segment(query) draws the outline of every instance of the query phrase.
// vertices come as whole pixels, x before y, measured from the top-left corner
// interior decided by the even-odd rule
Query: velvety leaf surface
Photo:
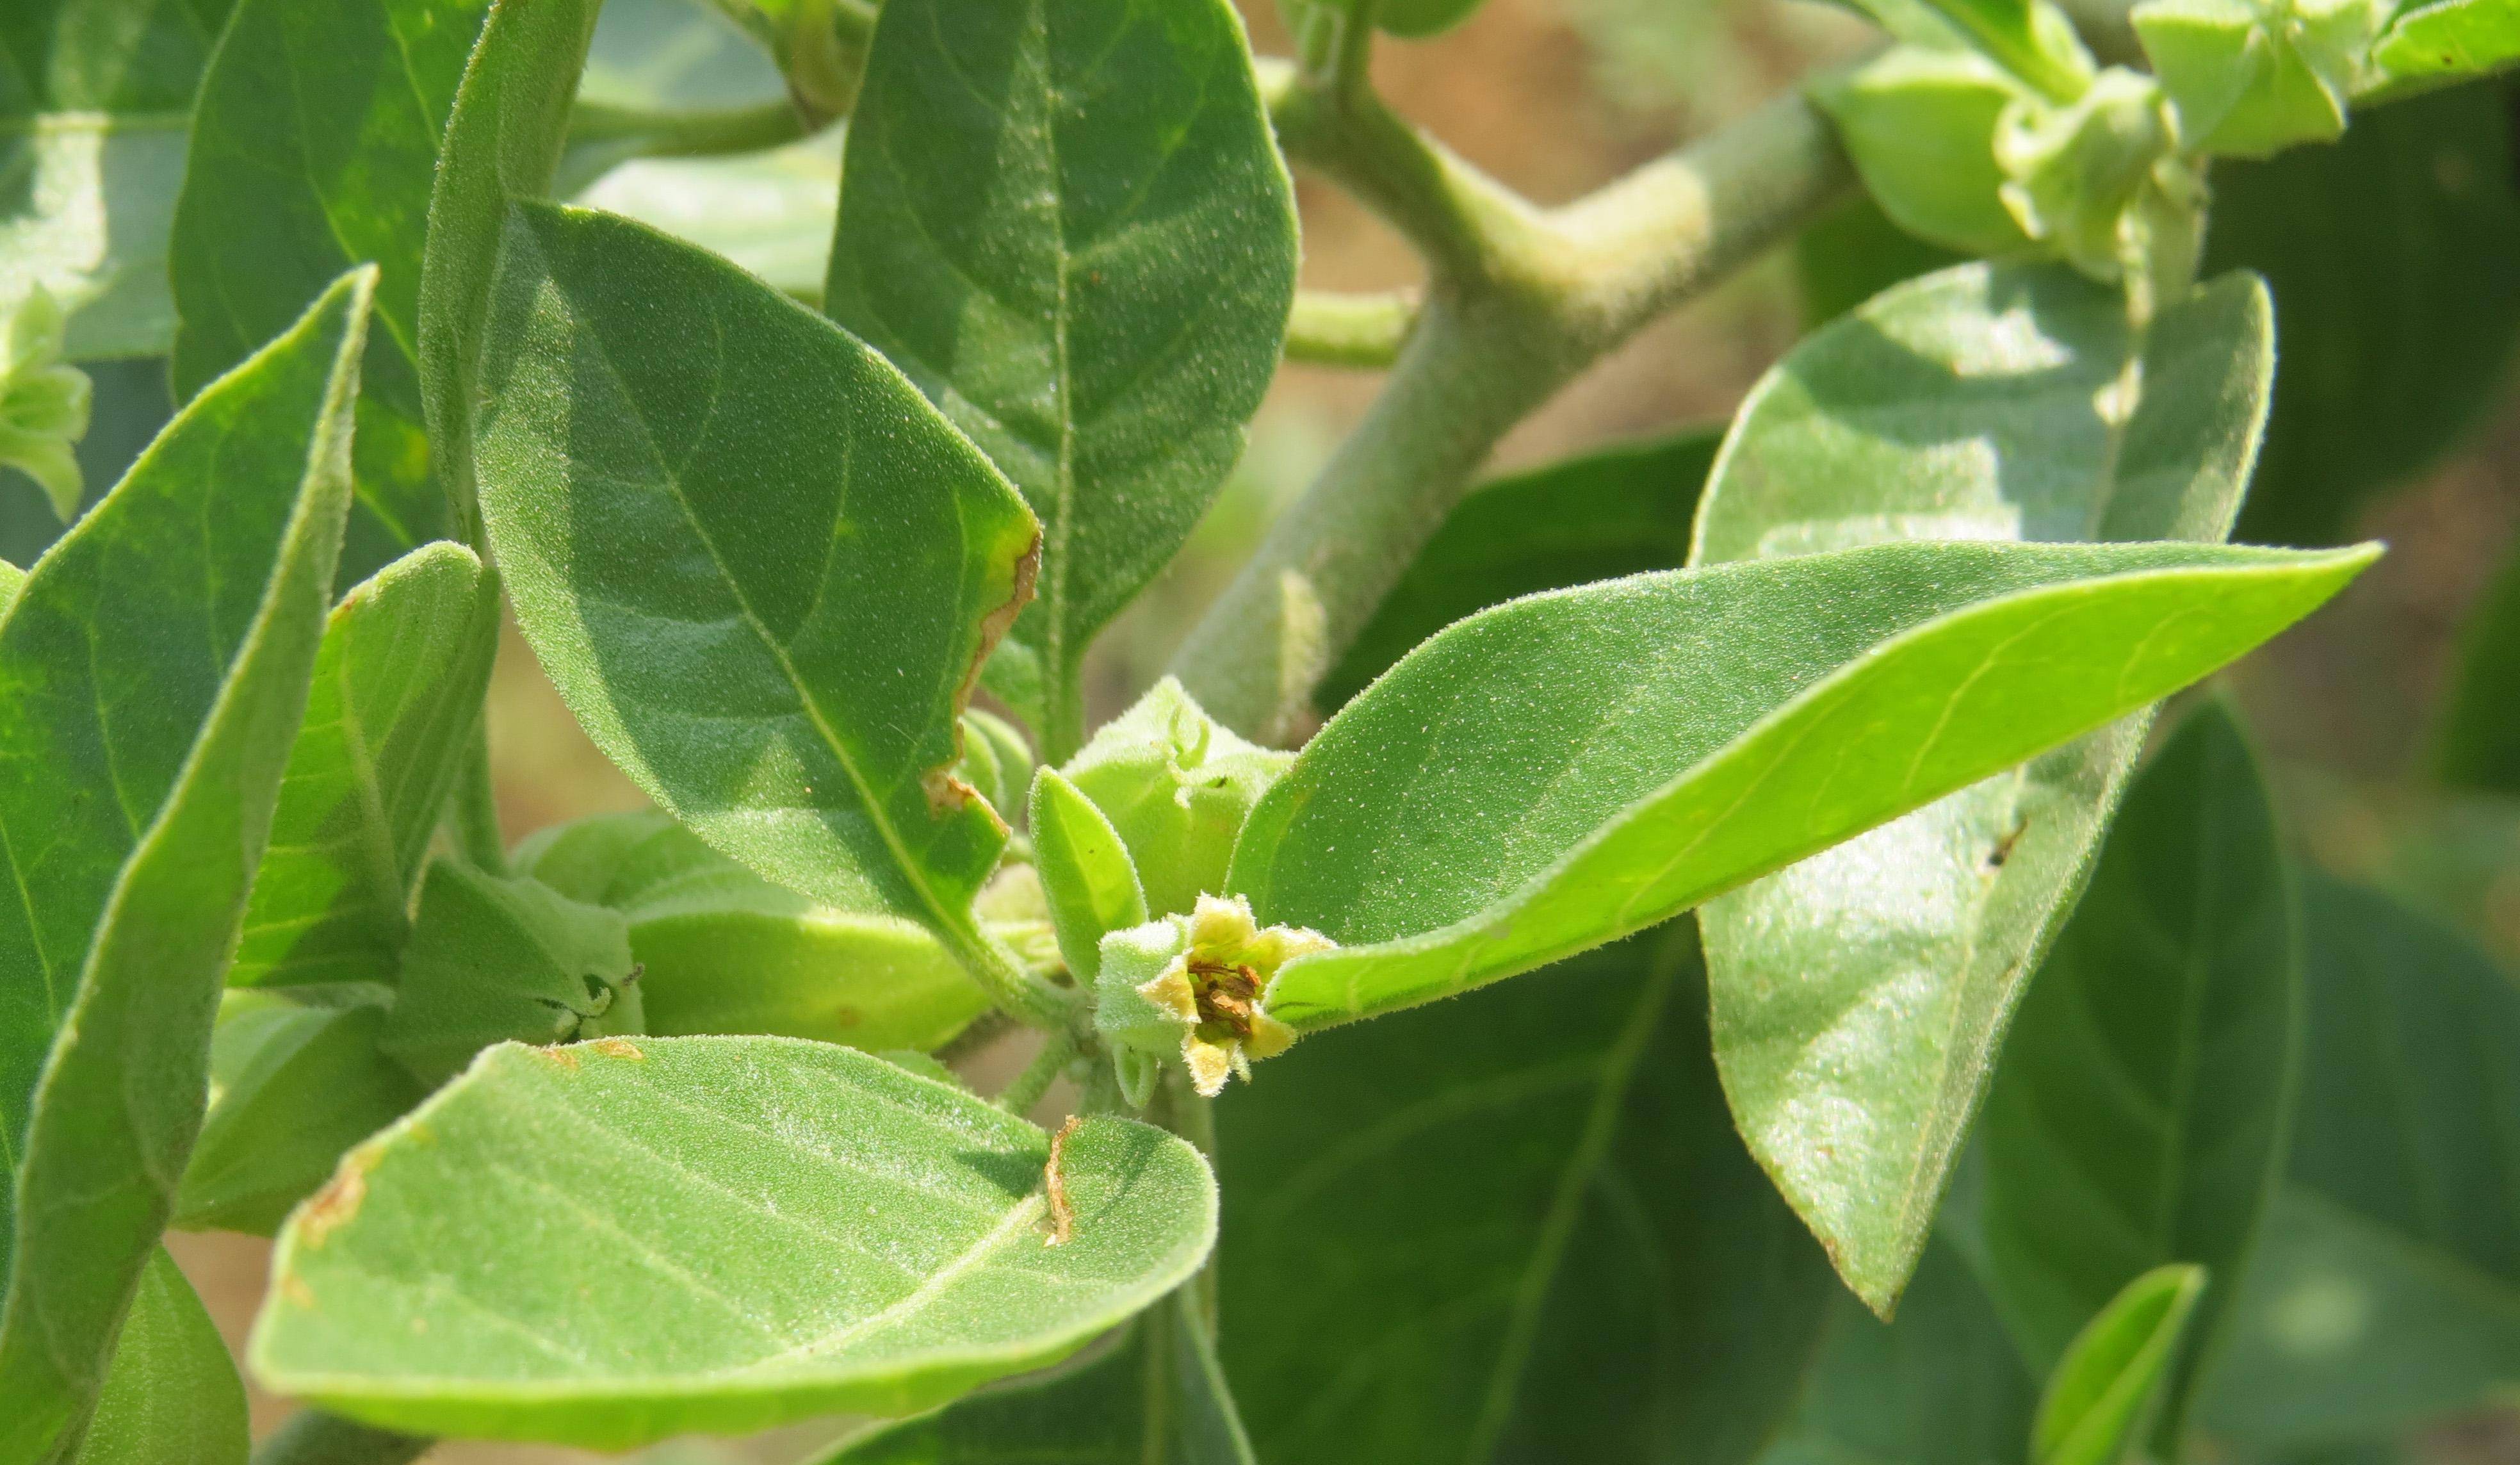
[[[1286,966],[1268,992],[1269,1009],[1291,1026],[1313,1028],[1449,995],[1637,930],[2142,706],[2235,657],[2318,605],[2367,562],[2367,553],[2327,557],[2201,546],[2044,546],[1912,543],[1637,577],[1516,601],[1462,622],[1419,649],[1326,726],[1255,808],[1237,847],[1232,882],[1269,924],[1310,926],[1344,945]],[[1837,1119],[1826,1134],[1806,1121],[1808,1036],[1841,1013],[1803,984],[1744,1012],[1718,975],[1717,1041],[1736,1114],[1794,1117],[1744,1127],[1773,1155],[1772,1123],[1794,1143],[1825,1147],[1869,1112],[1821,1100]]]
[[[1516,596],[1684,565],[1701,488],[1722,435],[1717,429],[1689,429],[1660,437],[1625,443],[1497,480],[1473,491],[1448,516],[1315,694],[1318,706],[1334,711],[1413,648],[1457,619]]]
[[[485,511],[521,626],[582,725],[631,777],[703,838],[772,879],[832,906],[894,914],[950,934],[970,929],[969,901],[994,865],[1007,830],[987,804],[947,774],[958,757],[956,717],[980,660],[1025,595],[1039,530],[1015,492],[887,363],[850,337],[705,252],[601,214],[518,205],[503,257],[477,446]]]
[[[1987,1100],[1979,1227],[1998,1300],[2036,1368],[2051,1370],[2077,1333],[2134,1280],[2168,1262],[2200,1262],[2218,1282],[2195,1306],[2184,1362],[2165,1375],[2156,1444],[2172,1452],[2200,1351],[2210,1348],[2282,1169],[2298,1026],[2299,920],[2269,794],[2245,737],[2219,700],[2192,712],[2136,779],[2086,891],[2019,1008]]]
[[[1175,678],[1165,675],[1124,713],[1103,724],[1060,771],[1109,821],[1130,855],[1148,910],[1157,916],[1192,912],[1199,894],[1223,892],[1236,840],[1256,801],[1290,764],[1291,755],[1254,745],[1207,715]]]
[[[74,1456],[75,1465],[245,1465],[250,1446],[245,1389],[211,1317],[173,1259],[161,1247],[151,1256],[126,1315],[94,1415]]]
[[[1732,1133],[1708,1055],[1694,936],[1685,923],[1587,955],[1546,974],[1390,1020],[1310,1036],[1231,1090],[1217,1113],[1226,1205],[1219,1267],[1222,1351],[1262,1459],[1286,1462],[1547,1459],[1743,1461],[1788,1407],[1833,1287],[1824,1260]]]
[[[428,846],[466,752],[495,655],[500,618],[499,582],[468,548],[440,541],[408,555],[351,590],[332,612],[318,656],[307,711],[291,757],[229,984],[254,985],[393,981]]]
[[[2289,1168],[2234,1312],[2231,1341],[2203,1399],[2203,1423],[2254,1442],[2269,1444],[2388,1433],[2520,1389],[2520,1157],[2510,1119],[2520,1112],[2520,988],[2462,938],[2370,891],[2315,876],[2304,881],[2307,1035]]]
[[[878,20],[848,139],[826,310],[899,366],[1020,488],[1045,526],[1039,606],[1015,629],[1061,677],[1104,623],[1179,550],[1240,454],[1244,426],[1277,369],[1298,263],[1290,186],[1267,126],[1239,20],[1224,0],[899,0]]]
[[[543,832],[518,847],[517,867],[576,899],[619,909],[627,919],[648,1031],[659,1034],[754,1033],[811,1038],[870,1049],[935,1049],[987,1008],[986,997],[928,930],[896,917],[827,907],[764,879],[716,850],[661,811],[598,816]]]
[[[1034,778],[1028,822],[1041,881],[1061,953],[1079,985],[1091,984],[1100,971],[1099,945],[1103,935],[1146,923],[1148,906],[1122,838],[1089,799],[1054,769],[1042,768]]]
[[[2068,1346],[2047,1387],[2033,1424],[2031,1458],[2035,1465],[2114,1465],[2138,1450],[2170,1379],[2182,1337],[2207,1279],[2203,1268],[2191,1265],[2165,1265],[2138,1276],[2092,1317]]]
[[[1806,340],[1755,389],[1716,468],[1697,528],[1697,563],[1772,558],[1897,539],[2220,540],[2228,533],[2247,481],[2274,364],[2266,291],[2247,276],[2227,276],[2160,317],[2138,352],[2120,298],[2066,266],[1959,266],[1890,290]],[[1710,904],[1703,920],[1714,978],[1719,1047],[1745,1133],[1862,1295],[1885,1309],[1913,1262],[2021,986],[2072,903],[2144,734],[2140,715],[2003,773]],[[1806,1042],[1810,1060],[1773,1087],[1746,1084],[1729,1044],[1750,1031]],[[1820,1109],[1834,1114],[1825,1142],[1805,1133]]]
[[[818,1465],[1034,1465],[1051,1458],[1068,1465],[1251,1465],[1252,1451],[1193,1299],[1193,1289],[1186,1288],[1141,1314],[1125,1332],[1060,1369],[967,1396],[934,1415],[880,1429],[825,1456]]]
[[[390,992],[365,984],[345,987],[298,987],[278,991],[232,990],[223,998],[210,1051],[210,1106],[179,1187],[172,1224],[189,1229],[219,1228],[271,1236],[293,1206],[320,1187],[346,1150],[416,1107],[428,1090],[382,1051]]]
[[[1945,1241],[1928,1243],[1893,1322],[1883,1323],[1850,1293],[1837,1293],[1789,1426],[1760,1457],[1760,1465],[1847,1465],[1861,1460],[1887,1465],[2018,1465],[2024,1461],[2039,1388],[2006,1336],[2004,1325],[1958,1251]]]
[[[547,195],[564,150],[573,101],[603,0],[511,0],[494,6],[482,25],[439,146],[439,163],[430,192],[415,344],[432,468],[445,491],[458,537],[475,538],[479,512],[474,479],[472,412],[478,392],[480,361],[510,201]]]
[[[74,360],[162,353],[175,325],[167,282],[167,240],[176,191],[183,175],[189,112],[198,80],[233,0],[16,0],[0,18],[0,177],[9,181],[0,205],[0,312],[12,308],[34,286],[48,291],[68,312],[67,348]],[[274,333],[293,319],[293,311],[271,324]]]
[[[202,84],[173,229],[173,292],[179,318],[171,356],[176,394],[185,398],[286,325],[326,283],[352,265],[373,260],[380,268],[375,324],[364,364],[354,458],[358,503],[345,543],[343,573],[354,580],[447,529],[445,495],[430,473],[416,356],[422,255],[438,145],[489,0],[236,0],[235,14]]]
[[[1207,1256],[1215,1221],[1215,1184],[1194,1149],[1162,1131],[1114,1118],[1090,1121],[1064,1142],[1060,1175],[1073,1228],[1058,1246],[1044,1183],[1052,1137],[963,1090],[846,1048],[776,1038],[660,1038],[538,1049],[501,1045],[406,1122],[349,1157],[336,1181],[290,1222],[250,1356],[266,1385],[369,1422],[426,1433],[544,1440],[616,1448],[685,1431],[741,1432],[825,1412],[912,1413],[992,1379],[1053,1362],[1181,1284]],[[377,1329],[377,1316],[408,1317],[417,1327]]]
[[[2494,794],[2520,795],[2520,705],[2516,705],[2512,689],[2520,686],[2520,549],[2516,549],[2470,612],[2436,750],[2436,772],[2444,783]]]
[[[2263,457],[2236,537],[2252,542],[2318,544],[2351,539],[2362,507],[2435,463],[2495,400],[2520,326],[2520,204],[2508,116],[2495,87],[2471,86],[2357,112],[2345,136],[2332,145],[2294,149],[2267,161],[2217,164],[2207,268],[2254,268],[2272,287],[2282,357]]]
[[[112,492],[39,560],[0,625],[0,849],[21,897],[0,907],[0,1134],[14,1186],[5,1223],[10,1287],[0,1320],[0,1459],[35,1458],[86,1414],[105,1372],[115,1326],[163,1225],[202,1114],[210,1034],[220,988],[318,652],[348,495],[349,421],[371,275],[339,281],[297,327],[186,408]]]

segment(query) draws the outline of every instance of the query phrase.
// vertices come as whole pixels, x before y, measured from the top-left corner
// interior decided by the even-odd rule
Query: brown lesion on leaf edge
[[[961,719],[979,681],[985,663],[1033,596],[1041,559],[1042,535],[1037,526],[1029,542],[1012,566],[1012,587],[1008,598],[981,618],[974,651],[950,701],[951,754],[947,761],[924,771],[920,782],[931,812],[942,817],[975,801],[1006,831],[1006,826],[976,789],[954,773],[964,755],[964,737]]]

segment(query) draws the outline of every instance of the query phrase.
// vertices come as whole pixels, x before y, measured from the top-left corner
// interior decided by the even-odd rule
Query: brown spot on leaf
[[[1074,1230],[1074,1215],[1066,1191],[1063,1173],[1064,1148],[1070,1137],[1081,1126],[1081,1117],[1071,1115],[1053,1137],[1050,1154],[1043,1175],[1053,1233],[1044,1244],[1053,1248],[1071,1240]]]
[[[645,1052],[636,1044],[626,1039],[615,1037],[608,1037],[595,1040],[589,1045],[594,1052],[607,1057],[642,1061],[646,1058]]]
[[[580,1066],[580,1058],[564,1044],[554,1044],[536,1048],[535,1052],[566,1071],[576,1071]]]
[[[377,1162],[377,1151],[365,1145],[346,1151],[332,1177],[305,1203],[297,1218],[297,1236],[307,1249],[320,1249],[335,1230],[354,1219],[364,1201],[367,1175]]]
[[[1012,566],[1012,589],[1008,598],[981,618],[974,651],[950,702],[952,718],[952,754],[947,761],[922,773],[921,784],[932,812],[942,816],[975,801],[1005,833],[1008,827],[973,787],[953,772],[963,757],[964,744],[961,716],[976,687],[987,661],[1024,607],[1032,600],[1040,563],[1042,538],[1037,527],[1031,541]]]

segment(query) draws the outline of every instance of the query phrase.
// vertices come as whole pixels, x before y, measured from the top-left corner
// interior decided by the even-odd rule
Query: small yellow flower
[[[1264,1005],[1269,984],[1282,965],[1306,954],[1331,949],[1336,943],[1308,929],[1258,926],[1246,899],[1200,894],[1192,911],[1104,936],[1095,1024],[1115,1044],[1124,1088],[1133,1104],[1144,1106],[1155,1073],[1147,1055],[1178,1053],[1199,1094],[1215,1096],[1232,1075],[1249,1076],[1250,1063],[1285,1051],[1296,1032],[1268,1014]]]

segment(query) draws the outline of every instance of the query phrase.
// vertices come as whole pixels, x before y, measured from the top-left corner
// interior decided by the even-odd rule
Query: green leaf
[[[1911,543],[1644,576],[1516,601],[1462,622],[1419,649],[1325,726],[1255,808],[1237,847],[1232,881],[1269,924],[1312,927],[1345,945],[1290,964],[1268,992],[1268,1009],[1294,1028],[1318,1027],[1447,996],[1638,930],[2131,711],[2228,662],[2313,609],[2367,563],[2371,552],[2318,556],[2177,545],[2055,547]],[[1760,1116],[1803,1091],[1794,1055],[1836,1006],[1744,1014],[1718,971],[1717,1036],[1737,1112]]]
[[[2496,88],[2472,86],[2367,110],[2335,145],[2297,149],[2268,161],[2217,164],[2206,268],[2250,268],[2265,276],[2273,296],[2282,359],[2264,453],[2236,537],[2252,542],[2318,544],[2348,540],[2363,508],[2431,466],[2496,403],[2520,325],[2520,200],[2508,182],[2515,172],[2509,123]]]
[[[227,0],[136,4],[129,0],[18,0],[0,20],[0,175],[11,182],[0,211],[0,315],[40,286],[69,310],[68,349],[73,359],[152,355],[163,352],[175,324],[167,283],[167,241],[172,208],[184,167],[187,129],[196,84],[229,8]]]
[[[1719,429],[1690,428],[1654,437],[1620,443],[1493,481],[1474,490],[1448,516],[1315,694],[1318,706],[1334,710],[1422,641],[1457,619],[1517,596],[1684,565],[1699,495],[1722,435]]]
[[[226,33],[202,82],[173,227],[173,296],[178,315],[170,368],[178,399],[188,397],[289,322],[339,271],[366,260],[379,265],[377,318],[364,364],[353,463],[358,499],[344,550],[344,577],[356,579],[447,530],[446,497],[430,473],[416,353],[423,250],[439,140],[489,0],[237,0]]]
[[[318,656],[307,712],[292,755],[228,984],[253,985],[392,981],[410,927],[408,913],[427,853],[475,723],[497,646],[500,613],[498,578],[463,546],[439,541],[408,555],[351,590],[332,612]]]
[[[2080,96],[2094,74],[2094,64],[2063,12],[2046,0],[1922,0],[1923,6],[1955,34],[2053,102],[2070,103]],[[1905,40],[1915,28],[1905,5],[1876,0],[1858,0],[1861,7]]]
[[[2052,1369],[2077,1334],[2136,1278],[2170,1261],[2197,1262],[2227,1281],[2199,1305],[2182,1361],[2165,1380],[2154,1445],[2173,1459],[2190,1390],[2282,1170],[2298,1027],[2299,918],[2268,791],[2249,745],[2222,703],[2210,702],[2190,715],[2135,781],[2084,895],[2022,1001],[1987,1100],[1978,1225],[1992,1289],[2036,1368]]]
[[[1760,1465],[1844,1465],[1859,1460],[1890,1465],[2023,1465],[2038,1388],[2008,1340],[2002,1320],[1955,1245],[1940,1239],[1928,1244],[1892,1323],[1879,1320],[1850,1294],[1838,1293],[1790,1424],[1760,1459]]]
[[[2436,4],[2409,6],[2398,14],[2373,50],[2372,61],[2387,76],[2404,80],[2482,75],[2506,69],[2520,58],[2520,10],[2508,0],[2442,0]]]
[[[0,907],[0,1142],[16,1186],[0,1224],[10,1265],[0,1327],[0,1459],[39,1458],[82,1422],[101,1386],[118,1318],[163,1226],[203,1109],[209,1042],[224,962],[233,947],[317,654],[346,505],[349,418],[372,273],[339,281],[292,331],[187,406],[115,488],[38,561],[0,625],[0,850],[21,897]]]
[[[2204,1267],[2171,1263],[2135,1277],[2072,1341],[2045,1390],[2032,1427],[2032,1465],[2108,1465],[2138,1456],[2153,1414],[2159,1407],[2183,1335],[2207,1280]]]
[[[564,149],[573,101],[603,0],[498,0],[483,23],[443,134],[428,208],[414,347],[428,433],[429,463],[445,491],[458,537],[476,539],[479,515],[472,413],[481,390],[480,366],[510,203],[547,195]]]
[[[778,149],[720,158],[643,158],[616,167],[575,197],[574,202],[629,217],[723,255],[786,295],[819,303],[824,294],[836,220],[841,136],[835,129]]]
[[[521,627],[582,725],[634,780],[703,838],[770,878],[833,907],[902,916],[952,938],[971,930],[970,901],[995,865],[1007,829],[987,803],[950,776],[968,680],[1026,593],[1039,527],[1007,482],[885,361],[850,337],[704,252],[600,214],[519,205],[503,258],[477,439],[486,512]]]
[[[660,1034],[756,1033],[813,1038],[870,1049],[934,1049],[958,1034],[989,1005],[984,995],[928,930],[890,916],[827,907],[753,874],[658,811],[595,817],[538,835],[518,848],[517,867],[574,899],[617,908],[626,917],[648,1031]]]
[[[1251,1465],[1252,1451],[1190,1287],[1144,1312],[1120,1335],[1062,1368],[961,1399],[938,1414],[881,1428],[823,1457],[817,1465],[1033,1465],[1053,1457],[1064,1465]]]
[[[94,1416],[73,1459],[76,1465],[246,1465],[249,1449],[246,1395],[239,1374],[210,1316],[170,1256],[159,1247],[142,1271]]]
[[[2510,1142],[2510,1117],[2520,1110],[2520,988],[2462,938],[2368,890],[2315,876],[2304,882],[2307,1038],[2288,1172],[2235,1308],[2231,1339],[2202,1402],[2203,1423],[2248,1442],[2269,1445],[2391,1433],[2520,1390],[2520,1161]]]
[[[2348,100],[2389,7],[2383,0],[2144,0],[2130,17],[2154,70],[2180,110],[2182,147],[2198,153],[2262,157],[2302,143],[2333,141],[2345,128]]]
[[[345,1151],[415,1107],[428,1091],[382,1051],[390,993],[363,984],[272,991],[232,990],[223,998],[211,1047],[209,1110],[178,1189],[173,1224],[188,1229],[219,1228],[271,1236],[292,1208],[322,1185]]]
[[[963,753],[959,775],[1010,822],[1028,798],[1034,767],[1031,752],[1020,731],[1008,722],[985,711],[967,710],[959,719]]]
[[[1173,677],[1165,676],[1122,716],[1104,724],[1061,771],[1105,816],[1127,847],[1149,911],[1155,915],[1188,913],[1200,893],[1222,893],[1237,835],[1256,801],[1292,762],[1289,755],[1252,745],[1207,715]]]
[[[645,1030],[625,919],[615,910],[568,899],[532,879],[501,879],[442,857],[429,865],[403,966],[402,981],[382,1036],[382,1049],[431,1088],[457,1074],[484,1047],[511,1039],[549,1043]]]
[[[1675,1458],[1723,1465],[1750,1458],[1789,1406],[1834,1288],[1823,1259],[1732,1134],[1709,1057],[1694,936],[1684,923],[1585,956],[1552,973],[1393,1019],[1308,1037],[1232,1092],[1217,1111],[1226,1206],[1218,1270],[1223,1352],[1261,1456],[1285,1462],[1568,1459],[1610,1465]]]
[[[1040,651],[1053,699],[1064,697],[1090,639],[1180,550],[1241,453],[1244,427],[1277,370],[1294,287],[1297,248],[1290,185],[1268,127],[1239,21],[1224,0],[896,0],[879,18],[848,136],[826,310],[900,367],[1019,487],[1045,526],[1039,606],[1016,624],[1015,639]],[[1067,706],[1033,715],[1049,762],[1063,762],[1081,710]]]
[[[2273,369],[2265,292],[2245,276],[2221,279],[2157,318],[2142,347],[2130,339],[2122,298],[2060,267],[1979,265],[1952,269],[1891,290],[1806,340],[1752,393],[1715,473],[1697,529],[1699,563],[1791,556],[1882,539],[2216,540],[2227,534],[2245,484]],[[1714,980],[1719,1053],[1745,1134],[1863,1296],[1885,1311],[1915,1260],[2021,987],[2068,912],[2144,736],[2138,715],[1712,903],[1703,916]],[[1818,1113],[1839,1116],[1815,1135]]]
[[[1430,37],[1464,22],[1481,7],[1485,0],[1378,0],[1373,11],[1376,27],[1393,34],[1414,39]]]
[[[1036,774],[1031,793],[1029,819],[1037,866],[1061,954],[1080,986],[1091,985],[1100,971],[1099,947],[1104,934],[1145,924],[1150,914],[1138,875],[1120,834],[1085,795],[1055,770],[1045,767]]]
[[[1044,1183],[1052,1136],[964,1091],[849,1049],[779,1038],[608,1039],[548,1051],[502,1045],[377,1144],[353,1153],[334,1184],[292,1218],[275,1259],[276,1280],[249,1352],[265,1385],[370,1423],[419,1432],[624,1447],[680,1432],[744,1432],[821,1413],[913,1413],[993,1379],[1054,1362],[1180,1285],[1202,1263],[1214,1237],[1215,1185],[1197,1152],[1182,1140],[1125,1120],[1091,1119],[1062,1142],[1058,1177],[1072,1222],[1061,1245]]]
[[[1830,116],[1869,194],[1891,220],[1916,237],[1973,254],[1998,254],[2027,251],[2032,244],[1999,194],[2005,177],[1996,161],[1994,138],[2006,108],[2030,95],[2020,83],[1987,59],[1968,52],[1910,45],[1893,48],[1815,86],[1812,96]]]
[[[1893,223],[1869,197],[1852,199],[1805,228],[1795,239],[1795,272],[1801,298],[1801,318],[1807,331],[1829,323],[1898,283],[1964,262],[1963,256],[1918,239]]]
[[[2435,746],[2435,775],[2449,785],[2498,794],[2520,795],[2520,710],[2513,707],[2509,689],[2520,684],[2520,549],[2516,549],[2469,615],[2446,712]]]

